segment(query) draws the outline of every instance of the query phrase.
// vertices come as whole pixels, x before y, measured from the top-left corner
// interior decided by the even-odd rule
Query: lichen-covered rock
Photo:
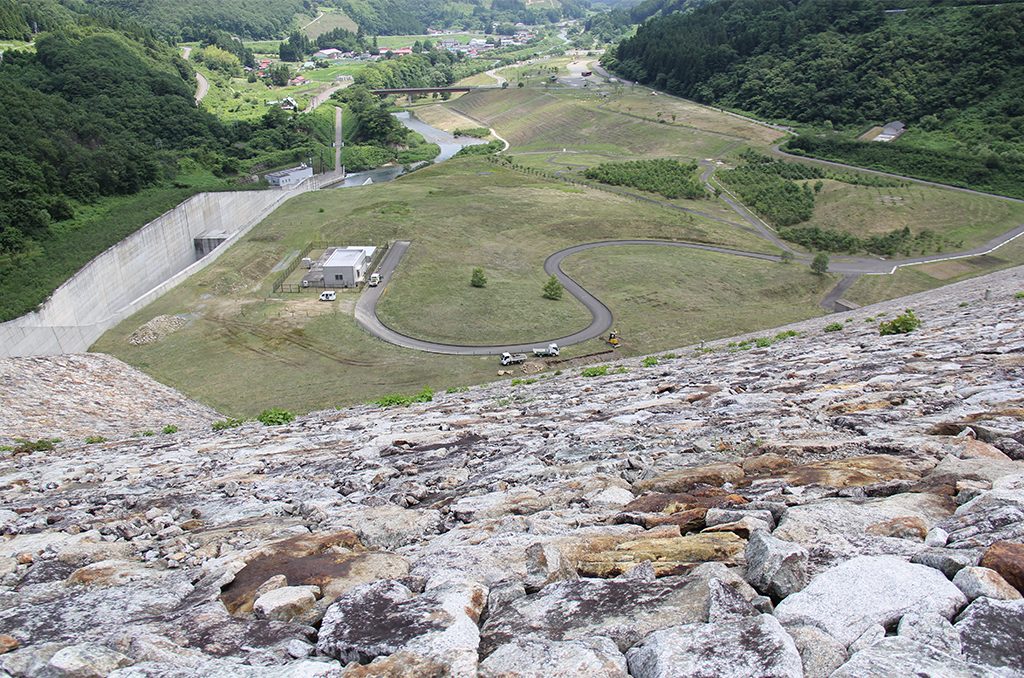
[[[924,644],[902,637],[888,637],[853,655],[850,659],[832,674],[830,678],[891,678],[895,676],[941,676],[945,678],[996,678],[1000,675],[983,666],[970,663],[962,658],[945,653],[928,644]]]
[[[646,561],[651,562],[658,576],[666,576],[684,573],[703,562],[721,562],[735,565],[743,552],[745,541],[732,532],[701,534],[667,538],[642,535],[638,538],[618,544],[613,549],[580,555],[576,563],[576,568],[580,575],[591,577],[610,577],[619,575]]]
[[[367,663],[379,657],[404,652],[443,664],[453,676],[470,676],[475,674],[478,659],[477,650],[480,640],[477,623],[486,603],[486,588],[478,584],[464,583],[435,588],[418,595],[398,582],[383,580],[355,588],[337,599],[328,609],[323,619],[317,643],[318,652],[338,659],[344,663],[354,662]]]
[[[964,655],[973,662],[1019,672],[1024,666],[1024,635],[1020,632],[1024,627],[1024,600],[998,601],[982,597],[974,601],[960,616],[954,625],[959,634]]]
[[[683,493],[702,485],[708,485],[714,487],[720,487],[726,483],[735,483],[744,477],[743,469],[734,464],[709,464],[711,465],[697,466],[675,470],[656,477],[641,481],[636,484],[637,489],[645,492],[650,491],[668,493]]]
[[[803,678],[803,672],[800,655],[792,639],[775,618],[768,614],[752,618],[728,622],[677,626],[655,632],[627,653],[630,674],[637,678],[693,678],[713,676],[719,678],[745,678],[751,676],[775,676],[779,678]]]
[[[737,575],[720,563],[706,563],[686,575],[660,578],[653,582],[627,578],[605,580],[588,578],[551,584],[535,594],[516,599],[495,611],[486,621],[482,629],[481,653],[487,655],[499,646],[517,639],[535,637],[557,640],[574,640],[602,636],[612,638],[622,652],[654,631],[666,627],[708,620],[712,580],[719,580],[735,588],[750,601],[757,594]]]
[[[576,678],[582,676],[598,678],[628,678],[626,659],[610,639],[599,637],[594,639],[567,641],[554,641],[536,638],[519,640],[500,646],[480,664],[479,678]]]
[[[750,536],[745,550],[746,568],[746,579],[755,589],[778,600],[786,597],[804,588],[808,582],[807,564],[809,556],[806,550],[801,546],[778,539],[765,532],[756,532]]]
[[[83,643],[62,648],[49,659],[46,671],[55,678],[104,678],[113,671],[131,663],[130,658],[107,647]]]
[[[805,589],[788,597],[776,607],[775,613],[784,624],[807,624],[817,626],[848,646],[873,624],[891,625],[910,612],[936,612],[950,619],[966,602],[965,596],[940,573],[927,567],[911,564],[896,558],[861,556],[837,566],[815,577]]]
[[[1022,594],[1012,586],[996,571],[983,567],[964,567],[956,573],[952,581],[965,595],[970,602],[982,596],[998,600],[1018,600],[1022,598]]]
[[[847,647],[820,629],[812,626],[795,626],[785,628],[793,640],[800,654],[805,678],[826,678],[847,661],[849,657]]]

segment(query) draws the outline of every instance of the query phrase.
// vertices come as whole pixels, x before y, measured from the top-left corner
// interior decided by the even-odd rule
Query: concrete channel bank
[[[167,212],[99,255],[55,291],[38,310],[0,325],[0,357],[12,357],[83,352],[106,331],[214,261],[235,242],[289,198],[319,187],[319,181],[310,180],[288,191],[276,190],[200,193]],[[231,234],[228,240],[201,259],[196,260],[194,237],[210,231],[224,231]]]

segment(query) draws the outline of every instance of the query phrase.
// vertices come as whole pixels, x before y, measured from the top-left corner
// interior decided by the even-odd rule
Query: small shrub
[[[583,369],[580,374],[584,377],[596,377],[608,375],[608,366],[604,365],[602,366],[598,366],[586,368]]]
[[[829,256],[823,252],[819,252],[814,258],[810,266],[812,272],[819,275],[823,275],[828,272],[829,264]]]
[[[1015,299],[1024,299],[1024,291],[1018,291],[1014,296]]]
[[[450,394],[466,392],[470,389],[466,386],[457,386],[455,387],[449,387],[446,391],[447,394]]]
[[[61,440],[55,438],[53,439],[40,439],[35,441],[31,441],[22,439],[17,440],[17,445],[11,450],[17,454],[25,454],[40,451],[50,451],[55,449],[55,444]]]
[[[557,279],[555,275],[551,275],[551,276],[542,288],[542,294],[543,298],[551,300],[558,300],[562,298],[563,292],[563,286]]]
[[[432,402],[433,398],[433,391],[428,387],[424,387],[420,393],[412,396],[401,394],[389,394],[370,402],[381,407],[409,406],[414,403]]]
[[[800,334],[794,330],[788,330],[779,333],[774,336],[773,340],[775,342],[798,336]]]
[[[917,317],[911,309],[907,309],[906,312],[896,317],[889,321],[882,322],[879,326],[879,331],[881,336],[909,333],[919,328],[921,324],[921,320]]]
[[[179,431],[179,427],[173,424],[169,424],[162,428],[162,433],[166,435],[177,433]]]
[[[660,359],[665,360],[673,360],[677,358],[678,357],[676,354],[672,353],[667,353],[660,356]]]
[[[257,420],[267,426],[281,425],[289,423],[295,419],[295,415],[289,411],[279,408],[273,408],[262,411],[257,417]]]
[[[837,322],[833,322],[825,326],[824,329],[825,332],[834,332],[841,331],[845,326],[841,323]]]
[[[241,426],[244,422],[244,420],[233,418],[227,418],[227,419],[216,421],[212,424],[212,431],[220,431]]]
[[[97,435],[92,435],[94,436],[89,436],[84,439],[85,444],[98,444],[108,441],[105,437]]]
[[[5,445],[0,445],[0,452],[10,452],[14,450],[15,449],[13,446]]]
[[[965,301],[963,302],[961,302],[958,306],[961,308],[968,307],[969,305],[969,303]],[[1017,298],[1021,298],[1023,297],[1019,297]]]
[[[485,288],[487,281],[483,268],[477,267],[472,270],[470,285],[477,288]]]
[[[528,385],[536,383],[538,379],[530,378],[525,379],[513,379],[510,384],[513,386]]]
[[[613,371],[613,373],[618,374],[623,374],[629,372],[628,368],[624,366],[620,366]]]
[[[643,359],[641,363],[643,367],[651,367],[655,366],[659,364],[659,359],[654,356],[648,356]]]
[[[754,340],[755,345],[760,348],[767,347],[771,346],[773,342],[771,338],[765,337],[761,337]]]
[[[151,430],[145,430],[134,434],[138,437],[151,437],[155,435],[155,432]]]

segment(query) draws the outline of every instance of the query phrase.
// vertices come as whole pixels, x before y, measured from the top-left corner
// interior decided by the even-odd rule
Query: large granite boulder
[[[803,678],[801,658],[793,640],[775,618],[769,615],[760,616],[729,622],[675,626],[655,632],[627,653],[630,674],[636,678],[746,678],[750,676],[771,676],[779,678]]]
[[[1024,600],[998,601],[982,597],[974,601],[960,616],[956,622],[955,627],[959,633],[964,655],[974,662],[1016,671],[1024,671]]]
[[[518,640],[501,646],[481,663],[479,673],[480,678],[575,678],[582,676],[597,678],[628,678],[626,659],[612,641],[604,636],[590,639],[567,641],[554,641],[536,638]]]
[[[862,556],[850,560],[815,577],[805,589],[788,597],[777,606],[775,613],[784,624],[807,624],[819,627],[848,646],[874,623],[889,627],[909,612],[936,612],[950,619],[966,604],[966,598],[961,591],[936,570],[892,557],[880,556]]]

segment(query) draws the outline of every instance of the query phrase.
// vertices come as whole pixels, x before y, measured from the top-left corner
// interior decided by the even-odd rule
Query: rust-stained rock
[[[993,570],[999,574],[1012,586],[1024,594],[1024,544],[1005,541],[996,541],[984,553],[979,564],[980,566]]]
[[[778,475],[790,470],[794,467],[794,463],[785,457],[775,453],[767,453],[746,459],[742,462],[741,467],[745,474],[759,476],[770,475]]]
[[[893,518],[889,520],[878,522],[868,526],[866,532],[872,535],[924,541],[929,529],[928,525],[920,518],[915,516]]]
[[[413,652],[401,651],[386,657],[380,657],[366,665],[352,664],[345,668],[342,674],[343,678],[449,678],[451,674],[446,664]]]
[[[793,486],[815,485],[836,488],[859,487],[894,480],[916,481],[921,477],[909,468],[903,459],[890,455],[872,455],[811,463],[798,467],[784,476],[787,483]]]
[[[646,494],[622,507],[622,512],[655,513],[671,514],[695,508],[723,508],[746,503],[746,499],[739,495],[719,488],[698,488],[689,492],[681,493],[666,493],[658,492]]]
[[[730,532],[697,534],[671,538],[641,538],[623,542],[611,549],[581,555],[577,561],[576,568],[580,575],[591,577],[613,577],[628,571],[645,561],[651,561],[657,576],[667,576],[685,573],[702,562],[720,562],[732,565],[742,560],[742,553],[747,541]]]
[[[0,634],[0,654],[5,654],[18,648],[20,645],[19,641],[14,637],[4,634]]]
[[[257,590],[275,575],[284,575],[289,586],[315,585],[321,588],[325,599],[330,600],[356,585],[379,579],[401,577],[408,573],[408,563],[399,556],[384,552],[349,551],[362,548],[354,532],[344,530],[336,533],[316,535],[302,535],[271,544],[250,557],[245,567],[236,574],[234,580],[224,588],[221,599],[232,614],[246,614],[251,611]]]
[[[709,485],[715,487],[719,487],[728,482],[733,483],[737,482],[743,478],[744,472],[737,464],[719,463],[674,470],[656,477],[640,481],[634,486],[641,491],[652,491],[672,493],[681,493],[702,485]]]
[[[1012,461],[1007,455],[992,445],[972,438],[967,438],[959,450],[959,457],[962,459],[990,459],[1004,461]]]

